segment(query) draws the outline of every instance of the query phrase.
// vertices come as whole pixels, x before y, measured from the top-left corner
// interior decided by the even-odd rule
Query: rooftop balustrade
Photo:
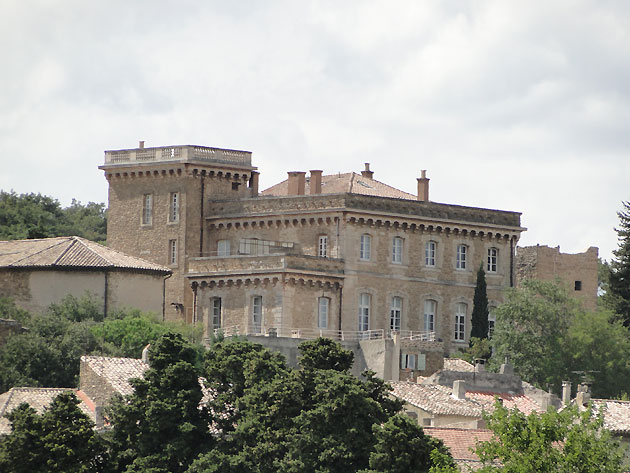
[[[122,165],[137,164],[155,162],[204,162],[251,167],[252,152],[199,146],[195,145],[183,145],[176,146],[114,150],[105,151],[105,165]]]

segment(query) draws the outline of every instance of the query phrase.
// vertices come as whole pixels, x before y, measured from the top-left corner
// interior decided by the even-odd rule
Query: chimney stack
[[[144,149],[145,145],[145,141],[139,141],[139,149]]]
[[[562,384],[562,400],[563,404],[567,405],[570,403],[571,397],[571,382],[569,381],[563,381]]]
[[[584,383],[579,385],[578,386],[578,391],[576,397],[576,401],[579,406],[583,406],[587,405],[590,401],[591,397],[588,384]]]
[[[373,176],[374,172],[370,170],[370,163],[365,163],[365,170],[361,172],[361,174],[363,177],[373,179]]]
[[[421,177],[417,179],[417,200],[427,202],[429,201],[429,180],[426,176],[426,170],[421,170]]]
[[[249,185],[251,192],[251,197],[255,197],[258,196],[259,188],[259,175],[260,173],[256,171],[252,171],[252,173],[249,181]]]
[[[321,194],[322,188],[322,170],[310,170],[310,194]]]
[[[143,349],[142,354],[142,361],[148,364],[149,364],[149,350],[151,345],[149,344]]]
[[[453,384],[453,391],[452,395],[455,399],[459,399],[460,400],[465,399],[466,390],[465,381],[463,380],[455,380]]]
[[[292,171],[288,173],[288,193],[286,193],[290,196],[301,195],[305,195],[305,172],[301,171]]]

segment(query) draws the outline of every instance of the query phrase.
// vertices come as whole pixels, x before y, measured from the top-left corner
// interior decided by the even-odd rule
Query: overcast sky
[[[521,245],[546,244],[574,254],[598,245],[602,258],[609,259],[618,242],[614,230],[622,200],[630,200],[630,1],[556,1],[428,1],[260,1],[0,0],[0,189],[41,193],[58,198],[65,207],[72,200],[106,202],[107,185],[99,166],[105,149],[134,148],[141,139],[149,146],[192,144],[249,150],[261,173],[261,189],[284,179],[288,170],[323,169],[325,173],[359,171],[369,161],[377,179],[414,194],[421,168],[427,170],[432,201],[523,212]]]

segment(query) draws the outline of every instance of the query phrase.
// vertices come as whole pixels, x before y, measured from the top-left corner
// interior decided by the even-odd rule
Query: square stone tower
[[[164,281],[165,309],[163,316],[165,320],[184,320],[191,322],[194,295],[185,277],[189,257],[202,256],[206,236],[204,223],[208,201],[239,199],[256,196],[258,192],[258,173],[251,163],[251,152],[190,145],[146,148],[141,140],[138,148],[105,151],[105,163],[98,168],[104,171],[109,184],[107,244],[110,248],[172,268],[173,274]]]

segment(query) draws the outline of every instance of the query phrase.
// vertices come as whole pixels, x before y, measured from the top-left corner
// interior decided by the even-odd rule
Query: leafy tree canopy
[[[559,393],[562,381],[566,379],[576,382],[580,380],[576,371],[586,372],[593,380],[593,394],[597,397],[616,397],[630,390],[630,368],[627,362],[630,356],[630,335],[627,328],[615,321],[613,315],[606,312],[588,313],[581,310],[578,303],[570,298],[561,284],[530,280],[524,282],[522,288],[510,290],[507,294],[505,303],[498,307],[496,324],[491,342],[495,349],[491,363],[497,366],[507,355],[513,364],[516,372],[525,380],[545,389],[550,386]]]
[[[614,229],[618,235],[619,245],[617,249],[612,252],[614,256],[612,260],[609,264],[609,273],[607,283],[605,287],[606,292],[604,296],[605,305],[616,313],[623,322],[625,326],[630,326],[630,202],[622,202],[623,209],[617,213],[619,220],[619,227]]]
[[[25,404],[21,405],[8,415],[13,431],[0,439],[0,471],[11,473],[43,472],[58,473],[87,473],[104,471],[107,460],[105,445],[102,438],[94,431],[92,422],[78,407],[79,402],[72,392],[58,395],[42,415],[38,415],[34,409]]]
[[[486,418],[487,427],[494,432],[494,439],[480,443],[475,450],[485,467],[477,471],[485,473],[621,473],[623,453],[608,431],[604,429],[602,416],[594,413],[591,408],[581,413],[574,406],[558,412],[551,410],[542,414],[532,413],[528,416],[515,409],[510,411],[497,403],[494,413]]]
[[[85,205],[74,199],[69,207],[63,209],[57,200],[50,197],[32,193],[19,195],[14,192],[8,192],[0,191],[0,240],[44,238],[60,236],[79,236],[102,243],[106,241],[106,213],[104,204],[91,202]]]

